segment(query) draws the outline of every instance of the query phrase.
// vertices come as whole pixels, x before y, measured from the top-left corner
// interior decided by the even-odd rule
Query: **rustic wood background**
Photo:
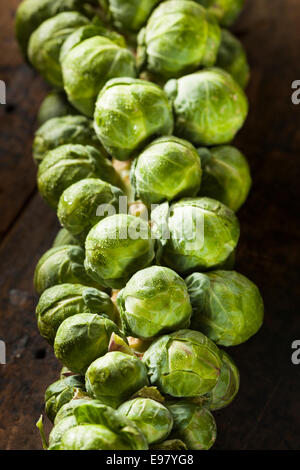
[[[214,449],[300,449],[299,436],[300,412],[300,367],[291,363],[291,342],[300,338],[299,310],[296,303],[299,280],[297,274],[299,263],[299,192],[300,108],[291,103],[291,82],[300,78],[300,0],[248,0],[244,11],[234,31],[244,41],[252,68],[252,78],[248,90],[251,107],[249,119],[235,142],[250,159],[254,183],[249,200],[239,213],[242,230],[238,256],[237,269],[255,281],[261,289],[265,303],[265,323],[259,334],[243,345],[230,350],[239,366],[241,374],[241,388],[238,397],[230,407],[215,414],[218,426],[218,439]],[[34,267],[41,254],[49,248],[58,228],[55,215],[40,198],[36,189],[36,168],[31,157],[31,147],[37,111],[47,89],[41,78],[23,62],[14,39],[13,24],[18,0],[0,1],[0,78],[7,83],[7,106],[0,105],[0,335],[7,345],[7,365],[0,365],[0,449],[41,449],[41,443],[34,423],[43,411],[43,394],[46,387],[58,377],[59,367],[51,349],[39,335],[36,327],[34,310],[37,300],[32,284]]]

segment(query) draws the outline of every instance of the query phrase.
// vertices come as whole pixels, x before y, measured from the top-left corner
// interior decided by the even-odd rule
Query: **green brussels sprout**
[[[27,48],[31,34],[46,20],[64,11],[79,11],[83,12],[82,0],[23,0],[20,4],[17,10],[15,27],[16,31],[16,36],[21,50],[24,56],[27,57]]]
[[[85,425],[94,424],[103,426],[117,434],[119,439],[126,445],[126,448],[134,450],[143,450],[147,449],[147,442],[145,437],[139,428],[130,420],[109,406],[105,405],[98,400],[93,400],[81,404],[74,408],[74,414],[79,425]]]
[[[107,318],[96,314],[86,313],[82,313],[66,318],[59,327],[56,334],[54,344],[54,351],[57,358],[72,371],[76,373],[84,374],[91,363],[107,352],[110,339],[113,332],[121,336],[122,334],[114,322]]]
[[[207,196],[218,200],[229,207],[232,211],[237,211],[245,201],[250,190],[252,182],[249,165],[244,155],[237,149],[231,146],[220,146],[209,149],[205,148],[199,148],[198,153],[201,159],[201,163],[203,171],[199,196]]]
[[[147,398],[136,398],[122,404],[118,409],[119,412],[134,422],[146,437],[148,444],[160,442],[170,434],[173,424],[173,418],[167,408],[157,401]]]
[[[122,160],[126,160],[150,139],[158,135],[168,135],[172,133],[173,127],[173,119],[171,106],[164,91],[156,84],[142,80],[129,78],[112,79],[107,83],[100,93],[96,104],[95,115],[95,130],[98,136],[106,150],[117,159]]]
[[[60,450],[147,450],[148,448],[146,442],[141,433],[137,429],[133,440],[133,438],[129,441],[125,428],[124,434],[127,440],[120,438],[118,432],[114,432],[102,425],[91,425],[82,425],[74,427],[68,430],[64,435],[61,442]],[[136,439],[138,434],[140,437],[140,441],[138,446]]]
[[[240,380],[238,368],[231,357],[223,351],[220,350],[220,355],[222,363],[220,374],[218,381],[215,387],[209,392],[207,396],[209,399],[209,410],[218,410],[227,407],[233,400],[237,394],[239,389]]]
[[[166,78],[177,77],[194,70],[202,66],[210,67],[214,65],[217,57],[218,50],[221,40],[221,31],[219,26],[214,18],[208,14],[207,10],[193,1],[170,0],[162,2],[154,11],[150,17],[146,26],[139,34],[138,39],[138,65],[158,75]]]
[[[42,196],[52,208],[56,209],[61,195],[70,185],[84,178],[99,178],[115,186],[121,185],[119,176],[113,167],[111,163],[101,151],[89,145],[89,146],[66,144],[49,151],[39,166],[38,173],[38,187]]]
[[[78,284],[60,284],[47,289],[43,292],[39,300],[36,310],[39,332],[50,344],[53,344],[57,330],[63,321],[69,317],[81,313],[95,313],[108,316],[114,322],[118,322],[118,311],[108,295],[94,288]]]
[[[234,271],[230,271],[216,270],[206,274],[198,273],[191,274],[186,280],[187,285],[193,309],[192,323],[191,324],[193,329],[200,330],[219,345],[232,346],[243,343],[256,333],[262,325],[264,312],[263,301],[257,286],[244,276]]]
[[[87,275],[84,266],[84,251],[81,247],[73,245],[64,245],[49,249],[40,259],[35,269],[34,278],[34,285],[37,292],[41,294],[47,289],[55,285],[68,283],[73,284],[81,284],[94,287],[98,285]]]
[[[166,267],[152,266],[151,267],[141,270],[134,274],[125,287],[118,295],[117,301],[124,329],[128,335],[144,339],[148,339],[163,333],[189,327],[191,314],[192,310],[186,286],[184,282],[177,273]]]
[[[66,12],[60,13],[55,16],[44,21],[32,34],[29,41],[28,50],[28,56],[31,63],[39,72],[47,82],[56,87],[62,88],[63,86],[61,66],[59,60],[60,50],[63,43],[70,34],[77,28],[88,23],[88,19],[79,13],[75,12]]]
[[[79,113],[67,100],[65,94],[59,91],[52,91],[46,96],[40,106],[37,119],[39,126],[41,126],[50,119],[63,116],[70,115],[74,115]]]
[[[80,241],[64,228],[63,228],[58,231],[58,232],[53,242],[52,246],[53,248],[58,247],[64,245],[72,245],[81,246]]]
[[[59,421],[52,429],[49,435],[49,445],[48,450],[57,450],[59,449],[61,444],[62,438],[67,431],[72,428],[78,425],[75,416],[69,416]]]
[[[65,90],[69,100],[79,111],[88,116],[92,117],[94,112],[95,104],[98,94],[108,80],[112,78],[125,76],[132,77],[136,77],[135,60],[133,55],[128,49],[119,46],[114,42],[109,39],[102,36],[95,36],[85,40],[74,47],[65,54],[61,63]]]
[[[84,378],[77,376],[70,376],[65,379],[56,381],[48,387],[45,393],[45,410],[47,415],[49,419],[53,422],[57,414],[61,407],[72,400],[78,389],[84,391],[85,389]]]
[[[144,203],[148,205],[161,202],[165,200],[170,201],[177,198],[185,196],[196,196],[200,188],[201,178],[201,164],[195,148],[187,141],[173,137],[163,137],[154,141],[144,149],[133,163],[131,173],[131,183],[135,191],[136,198],[141,199]]]
[[[101,36],[105,37],[109,39],[116,44],[121,47],[126,47],[126,43],[124,37],[116,32],[108,30],[102,25],[97,23],[93,23],[81,27],[77,29],[67,38],[62,47],[60,53],[60,61],[62,62],[67,55],[70,51],[72,49],[87,39],[97,36]]]
[[[94,131],[93,122],[89,119],[83,116],[77,115],[68,115],[66,116],[53,118],[47,121],[36,131],[33,146],[33,157],[38,164],[42,161],[49,151],[66,144],[77,144],[94,147],[104,154],[104,151],[102,146]]]
[[[207,450],[212,447],[216,439],[216,424],[213,416],[207,408],[195,404],[188,401],[183,400],[168,406],[169,409],[173,417],[174,421],[173,435],[183,440],[190,450]]]
[[[103,210],[103,214],[98,212],[98,208],[113,207],[117,212],[119,205],[119,201],[121,197],[126,197],[120,189],[105,182],[99,179],[93,178],[87,178],[79,181],[68,187],[62,194],[59,201],[57,213],[61,225],[65,227],[83,243],[88,233],[93,226],[107,215],[107,211]]]
[[[54,425],[56,426],[59,422],[64,420],[69,417],[74,416],[74,409],[79,405],[87,402],[88,401],[92,401],[92,398],[90,397],[86,394],[87,395],[81,398],[74,397],[68,402],[61,407],[57,413],[54,420]]]
[[[197,269],[202,270],[212,269],[226,261],[237,245],[239,237],[239,223],[234,213],[220,202],[213,199],[202,197],[204,198],[183,199],[170,206],[167,202],[160,205],[152,211],[152,233],[158,240],[159,246],[157,256],[158,262],[171,268],[180,273],[188,273]]]
[[[190,141],[196,145],[215,145],[224,144],[230,142],[244,123],[248,112],[248,101],[244,92],[234,80],[231,75],[221,69],[215,68],[202,70],[186,76],[182,77],[177,80],[173,79],[168,81],[165,86],[166,93],[173,102],[173,106],[175,115],[175,130],[177,135]]]
[[[216,67],[222,68],[232,75],[235,80],[240,86],[242,88],[246,88],[249,81],[250,75],[250,70],[245,50],[242,44],[230,31],[226,30],[222,30],[222,38],[221,43],[218,54],[216,63]]]
[[[144,386],[148,385],[147,371],[145,366],[141,360],[135,356],[117,351],[113,351],[95,360],[89,367],[86,373],[86,387],[89,395],[114,408],[120,406],[124,401],[129,399],[134,393]]]
[[[153,450],[188,450],[186,445],[182,440],[178,439],[170,439],[158,444],[151,445],[150,449]]]
[[[149,225],[141,218],[125,214],[117,214],[105,218],[93,227],[87,236],[86,241],[86,252],[85,267],[89,275],[98,282],[105,286],[118,289],[124,287],[126,283],[135,272],[150,265],[154,258],[154,240],[151,238]]]
[[[112,441],[117,447],[107,447],[112,450],[122,448],[127,449],[138,450],[147,449],[147,442],[145,437],[132,421],[123,416],[115,410],[110,407],[103,404],[98,400],[87,399],[83,400],[73,400],[62,408],[55,419],[55,426],[50,434],[49,445],[49,450],[63,450],[64,446],[62,442],[64,438],[64,434],[70,429],[76,426],[83,426],[96,425],[105,429],[111,432]],[[106,446],[111,445],[106,440],[106,433],[105,433],[97,444],[97,449],[101,449],[105,450]],[[87,439],[84,445],[87,446]],[[92,445],[88,442],[88,446]]]
[[[114,26],[121,30],[137,32],[144,25],[147,20],[153,9],[161,0],[100,0],[100,3],[112,19]]]
[[[176,397],[197,397],[205,394],[215,387],[219,378],[221,365],[221,361],[218,348],[212,341],[203,334],[197,331],[187,330],[180,330],[178,331],[161,337],[154,341],[145,353],[143,357],[143,362],[147,366],[149,378],[152,385],[156,385],[161,392]]]
[[[232,25],[236,20],[243,8],[245,0],[194,0],[196,1],[205,7],[208,8],[209,12],[213,14],[222,26],[228,27]]]

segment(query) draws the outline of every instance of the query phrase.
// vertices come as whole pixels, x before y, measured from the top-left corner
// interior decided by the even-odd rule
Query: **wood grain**
[[[239,213],[242,230],[236,268],[258,284],[264,297],[266,312],[264,325],[259,334],[243,345],[229,350],[239,366],[241,374],[241,390],[235,401],[230,407],[215,414],[218,427],[218,438],[214,449],[300,449],[299,436],[300,404],[299,399],[300,367],[291,364],[291,342],[300,338],[300,326],[298,310],[299,248],[300,231],[299,222],[299,189],[300,107],[291,103],[291,82],[300,78],[299,60],[300,40],[299,29],[300,5],[298,0],[247,0],[245,10],[234,30],[245,44],[252,69],[252,79],[247,91],[250,101],[250,114],[246,124],[236,140],[236,144],[247,156],[250,162],[254,184],[250,197]],[[37,332],[34,310],[37,299],[32,286],[32,277],[35,264],[41,254],[49,247],[58,227],[54,213],[41,201],[35,190],[35,168],[31,158],[31,145],[37,110],[46,88],[41,79],[23,63],[13,37],[13,17],[18,1],[12,0],[1,4],[0,36],[2,45],[0,76],[8,84],[8,103],[6,107],[0,106],[1,135],[0,140],[0,236],[2,240],[0,247],[0,336],[7,344],[7,364],[0,367],[0,449],[41,449],[35,422],[43,408],[43,394],[47,385],[57,377],[59,366],[51,350]]]
[[[0,32],[1,55],[0,64],[0,79],[5,81],[7,88],[7,106],[0,105],[0,127],[1,131],[0,148],[0,171],[1,175],[0,184],[0,240],[4,237],[35,191],[35,183],[36,167],[32,163],[31,149],[32,145],[32,138],[35,126],[38,107],[48,87],[43,82],[37,74],[25,64],[19,52],[18,46],[14,38],[14,17],[17,5],[21,2],[14,0],[8,2],[2,2],[0,18],[1,23]]]

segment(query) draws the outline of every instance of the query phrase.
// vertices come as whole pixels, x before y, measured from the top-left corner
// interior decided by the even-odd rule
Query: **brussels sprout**
[[[99,179],[93,178],[87,178],[79,181],[68,187],[62,194],[59,201],[57,214],[61,225],[65,227],[83,243],[90,229],[107,215],[107,211],[98,214],[98,208],[103,207],[115,208],[117,212],[119,205],[119,199],[125,196],[123,192],[118,188],[111,185]]]
[[[155,450],[187,450],[187,446],[186,445],[182,440],[178,439],[170,439],[158,444],[152,445],[151,445],[150,449]]]
[[[61,195],[70,185],[84,178],[99,178],[110,183],[115,186],[121,185],[120,179],[113,167],[111,163],[101,151],[91,146],[76,145],[66,144],[49,151],[41,163],[38,170],[38,187],[41,194],[51,207],[56,209]]]
[[[84,259],[84,251],[81,247],[72,245],[63,245],[58,247],[49,249],[40,259],[36,267],[34,275],[34,285],[37,292],[41,294],[47,289],[55,285],[68,283],[77,284],[81,284],[94,287],[98,285],[87,275],[83,265]]]
[[[61,420],[55,425],[50,433],[49,438],[49,450],[58,450],[61,444],[62,438],[67,431],[72,428],[78,425],[75,416],[70,416],[63,419]]]
[[[23,0],[20,4],[17,10],[16,17],[16,22],[15,26],[17,39],[22,52],[25,57],[27,56],[27,49],[29,40],[32,33],[46,20],[64,11],[83,11],[82,0]]]
[[[182,77],[177,80],[173,79],[168,81],[165,86],[165,90],[172,101],[175,115],[175,130],[177,135],[191,141],[196,145],[215,145],[224,144],[230,142],[244,123],[248,112],[248,103],[247,98],[244,92],[234,80],[231,75],[223,70],[216,68],[207,69]]]
[[[61,442],[60,450],[146,450],[148,447],[145,440],[142,441],[143,443],[138,446],[136,445],[136,441],[133,439],[129,442],[120,438],[118,433],[114,432],[102,425],[80,425],[82,426],[77,426],[68,430],[64,435]],[[141,441],[143,437],[140,432]],[[125,431],[124,433],[127,438]]]
[[[95,130],[105,149],[116,158],[120,160],[126,160],[137,150],[152,138],[158,135],[170,135],[173,129],[173,121],[172,110],[165,93],[159,86],[153,83],[142,80],[129,78],[112,79],[107,83],[100,93],[96,104],[95,115]]]
[[[149,19],[145,28],[140,31],[138,38],[138,66],[145,67],[150,71],[166,78],[177,77],[194,70],[201,66],[205,66],[209,67],[214,65],[216,60],[217,54],[221,39],[221,32],[219,26],[213,17],[209,15],[206,9],[192,1],[171,0],[162,2],[154,11]]]
[[[213,389],[217,383],[220,374],[221,362],[218,348],[213,342],[200,332],[189,330],[180,330],[178,331],[161,337],[152,343],[148,350],[144,353],[143,362],[147,366],[150,381],[152,385],[156,385],[162,393],[170,395],[174,397],[194,397],[203,395]]]
[[[88,401],[92,401],[92,398],[90,397],[86,394],[86,396],[79,398],[74,397],[68,402],[61,407],[57,413],[54,420],[54,425],[57,425],[59,422],[64,420],[69,417],[74,416],[74,409],[79,405],[87,402]]]
[[[200,188],[201,176],[201,165],[195,148],[187,141],[173,137],[163,137],[156,140],[146,147],[134,162],[132,167],[131,178],[131,183],[135,191],[136,198],[140,198],[144,203],[148,205],[161,202],[165,200],[170,201],[177,198],[185,196],[195,196],[198,192]]]
[[[244,0],[195,0],[199,3],[205,7],[208,8],[209,12],[213,14],[222,26],[228,27],[232,25],[236,20],[240,13],[244,5]]]
[[[81,313],[96,313],[100,315],[106,315],[114,322],[118,322],[118,313],[116,308],[108,295],[94,288],[78,284],[60,284],[45,290],[41,296],[36,309],[36,313],[39,331],[42,336],[51,344],[53,344],[57,330],[63,321],[69,317]]]
[[[129,449],[138,450],[142,450],[147,449],[147,442],[145,437],[141,431],[133,422],[110,407],[103,404],[97,400],[93,400],[81,404],[74,408],[74,414],[79,425],[86,425],[93,424],[102,425],[117,434],[119,438]]]
[[[115,288],[122,288],[134,273],[150,265],[154,258],[154,241],[150,235],[150,229],[147,223],[140,218],[125,214],[118,214],[107,217],[94,226],[89,233],[86,239],[86,251],[85,268],[90,276],[105,286]]]
[[[145,366],[141,360],[134,356],[122,352],[114,351],[108,353],[104,356],[94,361],[89,367],[86,373],[86,387],[89,394],[93,397],[101,400],[106,404],[115,408],[121,405],[121,403],[130,398],[132,394],[144,386],[148,385],[147,371]]]
[[[112,78],[125,76],[132,77],[136,77],[135,60],[133,54],[125,48],[119,46],[114,42],[109,39],[102,36],[96,36],[85,40],[74,47],[63,57],[62,66],[64,85],[69,101],[80,111],[88,116],[92,117],[94,112],[95,102],[100,91],[108,80]]]
[[[173,435],[183,440],[190,450],[208,450],[214,443],[216,439],[216,424],[213,416],[207,408],[183,400],[168,406],[169,409],[173,417],[174,421]]]
[[[246,53],[242,44],[230,31],[226,30],[222,30],[222,39],[217,58],[216,66],[221,68],[225,70],[232,75],[235,80],[240,86],[242,88],[246,88],[249,81],[250,75],[250,70],[249,65],[247,59]]]
[[[63,416],[58,422],[55,418],[55,426],[50,435],[50,450],[64,450],[64,434],[70,429],[76,426],[84,426],[88,430],[90,425],[95,425],[101,427],[104,433],[98,441],[95,449],[127,449],[138,450],[147,449],[147,442],[145,437],[132,421],[123,416],[115,410],[110,407],[103,404],[98,400],[73,400],[69,404],[64,406],[61,410],[65,409],[66,413],[57,413]],[[85,441],[83,445],[94,448],[88,440],[89,433],[87,432]],[[111,443],[106,442],[107,435],[106,431],[110,431]],[[113,444],[117,447],[106,447]],[[82,443],[79,447],[77,450],[81,449]],[[70,441],[67,439],[69,445]]]
[[[136,398],[122,404],[118,409],[119,412],[134,422],[143,433],[145,436],[149,444],[159,442],[166,438],[171,431],[173,424],[173,419],[167,408],[157,401],[147,398]]]
[[[153,9],[161,0],[100,0],[100,3],[109,14],[112,18],[114,24],[118,29],[128,31],[138,31],[144,24],[147,20],[150,14]]]
[[[65,379],[56,381],[48,387],[45,393],[45,410],[48,417],[53,423],[56,415],[62,406],[71,401],[75,394],[78,389],[84,391],[85,389],[84,378],[77,376],[71,376]]]
[[[223,263],[235,249],[239,238],[239,223],[234,213],[223,204],[213,199],[202,197],[204,198],[182,199],[169,207],[168,203],[163,203],[152,212],[152,227],[153,235],[158,238],[159,247],[157,257],[158,261],[180,273],[187,273],[196,269],[203,270],[211,269]]]
[[[67,100],[65,94],[59,91],[51,91],[45,98],[41,104],[39,110],[37,119],[39,126],[41,126],[50,119],[63,116],[70,115],[78,114],[78,112]]]
[[[151,338],[164,332],[177,330],[181,328],[186,328],[190,325],[191,306],[186,286],[180,276],[170,269],[165,267],[153,266],[137,272],[129,281],[126,286],[120,293],[117,300],[122,320],[123,326],[127,334],[140,338],[145,339]]]
[[[116,44],[121,47],[126,47],[126,43],[123,36],[113,31],[110,31],[100,24],[96,23],[92,23],[81,27],[77,29],[67,38],[62,47],[60,53],[60,61],[62,62],[67,55],[70,51],[72,49],[87,39],[97,36],[101,36],[105,37],[109,39]]]
[[[223,351],[220,350],[220,355],[222,363],[219,379],[215,387],[208,393],[209,403],[209,410],[216,410],[224,408],[228,406],[233,400],[237,394],[239,389],[240,380],[238,368],[231,357]]]
[[[96,359],[106,354],[112,332],[122,335],[115,323],[106,317],[102,317],[96,314],[86,313],[82,313],[66,318],[59,327],[56,334],[54,344],[54,351],[57,358],[72,371],[77,373],[84,374],[91,363]]]
[[[251,177],[249,165],[244,155],[237,149],[231,146],[219,146],[210,149],[204,148],[199,148],[198,153],[200,157],[203,171],[202,179],[199,196],[207,196],[218,200],[229,207],[232,211],[237,211],[245,201],[250,190],[251,184]]]
[[[263,301],[256,285],[249,280],[244,276],[234,271],[230,271],[216,270],[206,274],[198,273],[191,274],[186,280],[187,285],[193,309],[192,328],[203,331],[206,335],[218,344],[226,346],[233,346],[244,342],[256,333],[262,325],[264,312]]]
[[[55,87],[62,88],[63,86],[61,67],[59,60],[60,50],[63,43],[70,34],[77,28],[88,23],[89,19],[77,12],[63,12],[43,22],[31,35],[28,47],[28,56],[31,63],[47,81]]]
[[[58,231],[58,232],[53,242],[52,247],[58,247],[64,245],[72,245],[81,246],[80,241],[69,232],[65,229],[63,228]]]
[[[49,151],[66,144],[77,144],[93,146],[101,152],[105,153],[102,146],[94,131],[93,122],[87,118],[79,115],[73,116],[67,115],[69,116],[58,117],[48,120],[36,131],[33,146],[33,156],[37,163],[41,162]]]

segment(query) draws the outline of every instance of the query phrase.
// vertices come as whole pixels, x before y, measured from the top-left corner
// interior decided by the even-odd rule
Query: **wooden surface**
[[[246,124],[236,141],[237,146],[249,157],[254,182],[251,194],[246,204],[239,213],[242,230],[236,269],[248,276],[258,284],[264,297],[266,313],[264,326],[256,336],[243,345],[229,349],[241,369],[241,388],[238,397],[230,407],[215,413],[218,426],[218,438],[214,449],[300,449],[299,436],[300,412],[300,366],[291,365],[291,342],[300,338],[300,322],[297,304],[299,253],[299,192],[300,108],[291,103],[291,82],[300,78],[299,58],[300,44],[300,0],[248,0],[243,14],[235,28],[236,33],[245,43],[252,69],[252,79],[248,89],[250,104],[250,114]],[[38,258],[50,245],[58,228],[55,215],[40,198],[35,187],[36,170],[31,157],[31,145],[37,110],[46,90],[43,80],[24,64],[14,40],[13,19],[18,0],[0,1],[0,79],[5,80],[8,89],[7,106],[0,106],[0,337],[7,345],[7,365],[0,365],[0,449],[41,449],[35,422],[43,410],[43,394],[46,386],[57,378],[59,367],[51,349],[39,335],[36,327],[34,310],[37,299],[32,286],[33,271]]]

